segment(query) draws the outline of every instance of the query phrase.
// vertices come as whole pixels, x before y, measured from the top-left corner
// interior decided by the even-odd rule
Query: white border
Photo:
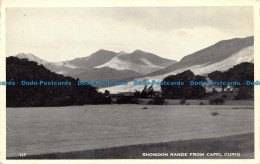
[[[78,1],[72,0],[1,0],[1,26],[0,69],[0,81],[5,81],[5,62],[6,58],[5,41],[5,9],[8,7],[102,7],[147,7],[159,6],[161,7],[184,6],[250,6],[254,7],[254,46],[255,76],[255,80],[260,80],[260,65],[258,64],[260,61],[260,47],[259,43],[260,39],[260,27],[259,10],[260,6],[257,0],[187,0],[76,0]],[[256,100],[260,100],[260,86],[255,86],[255,155],[255,159],[237,159],[233,160],[229,159],[165,159],[161,160],[157,159],[147,160],[144,159],[140,160],[131,159],[125,160],[6,160],[6,104],[5,100],[6,94],[5,87],[1,85],[0,90],[1,95],[0,100],[0,147],[1,145],[0,154],[0,164],[6,164],[49,163],[49,164],[56,163],[60,163],[64,164],[69,163],[101,163],[105,162],[112,163],[137,163],[135,164],[144,163],[192,163],[196,164],[207,163],[247,163],[260,163],[259,156],[259,120],[260,116],[258,111],[260,103]]]

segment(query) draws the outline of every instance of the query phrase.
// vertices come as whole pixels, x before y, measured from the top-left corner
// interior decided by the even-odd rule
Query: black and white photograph
[[[260,54],[258,49],[255,53],[256,34],[255,23],[259,26],[259,21],[255,21],[255,7],[253,2],[252,5],[172,6],[122,6],[44,7],[4,7],[5,35],[5,79],[0,79],[0,87],[5,88],[6,96],[0,98],[5,101],[5,126],[1,129],[5,130],[5,162],[11,161],[48,160],[95,160],[104,159],[108,160],[119,159],[140,159],[144,160],[159,159],[255,159],[257,155],[255,121],[256,88],[260,86],[259,69],[256,73],[255,56]]]

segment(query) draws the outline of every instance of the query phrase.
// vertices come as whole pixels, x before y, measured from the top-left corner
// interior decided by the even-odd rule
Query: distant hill
[[[32,57],[28,55],[29,60],[33,60],[39,63],[43,63],[46,68],[54,72],[79,79],[83,81],[93,81],[97,80],[104,81],[108,80],[113,81],[122,81],[124,80],[130,82],[128,86],[115,86],[108,89],[114,92],[141,90],[144,86],[132,86],[130,81],[136,80],[141,81],[148,81],[152,80],[161,81],[164,77],[182,72],[189,69],[197,75],[205,75],[216,70],[219,70],[223,71],[243,62],[254,62],[254,36],[244,38],[237,38],[221,41],[213,45],[193,53],[184,57],[178,62],[160,57],[151,53],[139,50],[129,53],[121,52],[117,53],[105,50],[100,50],[94,53],[89,56],[68,61],[58,62],[52,63]],[[154,86],[155,89],[159,89],[159,86]]]
[[[187,70],[191,70],[194,74],[199,75],[206,75],[216,70],[223,71],[227,70],[232,67],[241,63],[246,62],[254,63],[254,48],[253,43],[254,37],[246,37],[248,38],[235,39],[227,40],[219,42],[209,47],[184,57],[181,61],[170,66],[155,72],[133,79],[129,82],[127,86],[116,86],[109,88],[105,88],[99,90],[102,91],[108,89],[111,93],[128,92],[138,90],[142,90],[144,86],[140,85],[133,85],[133,80],[142,81],[151,81],[153,80],[158,81],[162,81],[166,77],[170,75],[174,75],[183,72]],[[159,92],[161,88],[159,85],[154,85],[154,89]]]
[[[144,75],[145,74],[150,73],[155,71],[160,70],[174,63],[176,63],[176,61],[163,58],[157,56],[151,53],[149,53],[139,50],[137,50],[132,53],[128,54],[130,53],[120,52],[118,55],[108,62],[102,65],[95,67],[97,68],[108,67],[112,68],[116,70],[130,70],[138,72]]]
[[[48,69],[59,74],[67,75],[68,76],[73,76],[76,72],[76,74],[80,72],[84,71],[88,69],[91,69],[96,66],[99,65],[103,64],[107,62],[115,56],[116,56],[116,53],[111,51],[101,50],[100,50],[96,52],[87,57],[79,58],[74,59],[72,60],[57,62],[49,62],[38,57],[32,54],[24,54],[22,53],[15,56],[21,59],[24,58],[25,58],[29,60],[30,61],[34,61],[45,66]]]
[[[66,61],[56,62],[49,62],[41,59],[32,54],[19,54],[15,57],[22,58],[26,58],[30,61],[34,61],[45,66],[48,69],[59,74],[64,74],[62,75],[78,78],[83,81],[87,81],[88,80],[92,81],[99,80],[101,81],[108,80],[120,81],[137,78],[145,74],[153,72],[164,68],[176,62],[177,61],[162,58],[151,53],[146,52],[139,50],[137,50],[132,53],[127,53],[121,52],[117,53],[101,49],[94,53],[89,56]]]
[[[73,77],[78,78],[83,81],[89,81],[87,80],[91,79],[91,81],[97,81],[95,80],[104,81],[121,81],[131,79],[135,77],[141,77],[142,75],[134,71],[128,70],[117,70],[107,67],[104,67],[100,68],[93,68],[85,71],[78,74],[73,75]]]
[[[89,56],[80,58],[72,59],[74,60],[64,61],[64,65],[69,65],[78,68],[88,68],[90,69],[103,64],[109,61],[118,54],[114,52],[101,49],[101,50],[98,51],[94,53]]]
[[[253,46],[254,42],[254,38],[255,37],[251,36],[250,37],[242,38],[237,38],[228,40],[224,40],[217,43],[211,46],[184,57],[180,60],[180,62],[172,64],[172,65],[165,68],[151,73],[146,76],[154,76],[163,74],[177,70],[182,68],[199,65],[208,65],[212,64],[217,63],[224,60],[243,49],[244,48],[251,46]]]
[[[40,65],[40,64],[45,65],[49,63],[48,61],[41,59],[38,57],[30,53],[26,54],[22,53],[18,54],[17,53],[16,57],[21,59],[24,58],[29,60],[30,61],[34,61]]]
[[[28,107],[35,106],[33,107],[58,106],[76,105],[91,104],[101,104],[106,102],[106,98],[102,94],[97,92],[96,88],[89,86],[77,86],[77,80],[71,77],[66,77],[62,75],[54,73],[47,69],[43,65],[39,65],[33,61],[28,61],[28,59],[21,59],[14,57],[7,57],[6,60],[6,82],[12,81],[16,83],[15,85],[11,86],[7,86],[7,92],[6,90],[7,97],[6,99],[7,107]],[[25,86],[21,85],[21,81],[33,82],[38,82],[42,81],[49,82],[71,82],[71,85],[61,85],[57,86],[49,85]]]
[[[33,61],[37,63],[38,65],[42,65],[48,69],[59,74],[64,73],[66,73],[72,71],[76,69],[76,67],[72,66],[67,64],[67,65],[62,62],[49,62],[38,57],[30,53],[27,54],[21,53],[14,56],[20,59],[28,59],[28,61]]]

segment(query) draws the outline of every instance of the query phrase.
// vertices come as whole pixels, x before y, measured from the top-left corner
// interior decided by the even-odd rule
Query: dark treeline
[[[254,63],[244,62],[243,63],[236,65],[228,70],[223,72],[219,71],[215,71],[208,74],[208,77],[213,81],[229,81],[233,82],[235,81],[240,82],[241,85],[238,85],[234,87],[240,88],[246,86],[246,81],[250,81],[253,82],[254,80]],[[222,88],[224,89],[226,86],[223,85]],[[249,86],[252,87],[254,86]]]
[[[195,76],[193,72],[189,70],[188,70],[181,73],[175,75],[171,75],[163,79],[163,81],[168,82],[176,82],[180,81],[184,83],[184,85],[162,85],[161,87],[162,93],[164,98],[178,99],[182,98],[193,99],[201,98],[205,95],[206,91],[204,87],[200,85],[190,85],[190,81],[200,82],[201,81],[206,82],[206,78],[203,76],[197,75]]]
[[[78,85],[77,86],[78,80],[71,77],[64,77],[63,75],[57,74],[46,69],[43,65],[39,65],[35,62],[24,59],[19,59],[15,57],[8,57],[6,60],[6,82],[12,81],[16,83],[15,85],[7,85],[6,97],[7,107],[35,107],[58,106],[80,105],[89,104],[111,104],[111,98],[108,93],[102,94],[96,90],[94,86]],[[148,89],[146,85],[142,92],[136,91],[132,97],[136,99],[153,97],[159,100],[166,98],[173,99],[199,99],[205,97],[206,93],[204,86],[198,85],[189,85],[190,81],[201,82],[206,82],[207,78],[203,76],[195,75],[192,71],[188,70],[175,75],[170,75],[162,80],[166,82],[176,82],[180,81],[184,82],[184,85],[161,85],[162,92],[160,97],[154,93],[152,85]],[[240,82],[241,85],[233,87],[238,87],[240,91],[247,92],[248,88],[253,88],[253,86],[246,86],[246,81],[254,81],[254,64],[252,63],[245,62],[235,66],[224,72],[219,71],[215,71],[209,74],[208,73],[208,78],[213,81],[220,81],[231,82],[235,81]],[[72,85],[36,85],[22,86],[20,81],[25,81],[29,82],[33,81],[37,82],[42,81],[49,82],[53,81],[58,82],[64,82],[69,81]],[[242,98],[241,94],[237,96]],[[223,91],[224,89],[226,86],[223,86]]]
[[[206,77],[198,75],[194,75],[193,71],[188,70],[181,73],[175,75],[171,75],[163,79],[163,81],[170,82],[175,82],[180,81],[184,82],[184,85],[163,85],[161,86],[162,94],[164,98],[177,99],[183,98],[190,99],[196,99],[205,97],[206,91],[204,87],[205,86],[197,85],[189,85],[190,81],[201,82],[199,81],[206,82]],[[213,81],[218,82],[222,81],[225,82],[232,82],[236,81],[240,83],[240,85],[235,85],[233,86],[240,89],[238,96],[238,98],[247,98],[247,96],[245,96],[249,89],[253,89],[253,85],[246,85],[246,81],[250,81],[253,82],[254,80],[254,65],[253,63],[243,62],[245,63],[238,64],[231,68],[226,71],[220,72],[222,71],[215,71],[209,74],[208,73],[208,78]],[[223,91],[227,86],[223,85],[222,87]]]
[[[15,85],[11,86],[7,85],[6,90],[6,98],[7,107],[35,107],[58,106],[80,105],[89,104],[103,104],[108,102],[105,96],[98,92],[95,87],[89,86],[83,86],[77,85],[77,80],[71,77],[65,77],[61,75],[54,73],[45,68],[43,65],[39,65],[35,62],[24,59],[19,59],[15,57],[7,57],[6,60],[6,81],[12,81],[16,83]],[[55,85],[22,86],[20,81],[25,81],[29,82],[33,81],[37,82],[42,81],[50,82],[48,81],[64,82],[68,81],[71,82],[71,85],[53,86]]]

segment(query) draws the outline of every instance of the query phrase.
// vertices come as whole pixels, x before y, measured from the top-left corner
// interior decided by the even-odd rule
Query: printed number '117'
[[[26,156],[26,153],[19,153],[19,156],[24,157]]]

